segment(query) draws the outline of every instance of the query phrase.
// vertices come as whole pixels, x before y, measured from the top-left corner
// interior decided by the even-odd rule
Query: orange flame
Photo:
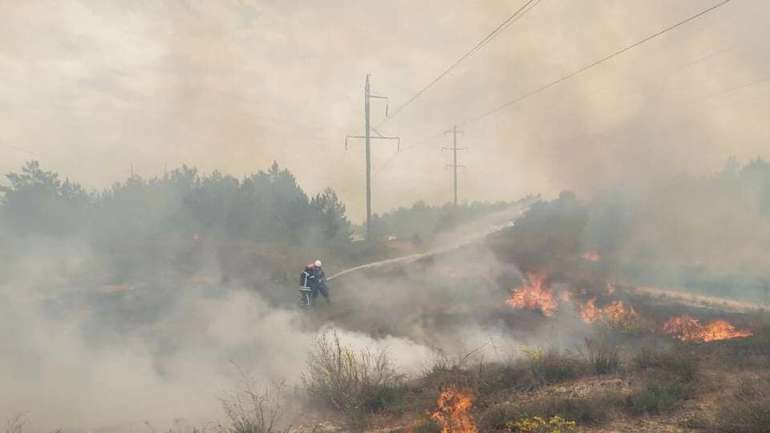
[[[754,334],[748,330],[737,330],[735,326],[724,320],[717,320],[710,322],[705,325],[701,325],[699,321],[691,316],[684,315],[671,318],[665,323],[663,327],[664,332],[682,341],[695,341],[706,342],[749,337]]]
[[[450,388],[442,392],[437,399],[437,409],[431,416],[442,428],[441,433],[478,433],[477,427],[469,413],[473,403],[473,394]]]
[[[599,252],[594,250],[585,252],[582,256],[581,256],[584,260],[592,262],[597,262],[601,260],[601,256]]]
[[[608,320],[613,323],[626,323],[634,320],[638,318],[638,313],[631,306],[627,307],[624,305],[622,301],[614,301],[603,309],[603,311]]]
[[[533,273],[528,273],[526,282],[516,289],[506,303],[512,307],[518,309],[537,311],[541,311],[546,316],[552,316],[558,309],[558,303],[552,292],[547,288],[544,275]]]
[[[586,303],[582,308],[580,312],[581,318],[587,323],[592,323],[600,319],[602,311],[595,305],[596,299],[594,298],[586,302]]]
[[[580,314],[582,319],[587,323],[591,323],[602,320],[614,326],[630,324],[639,318],[638,313],[630,306],[626,307],[622,301],[615,301],[608,305],[602,308],[596,306],[596,298],[588,300],[581,309]]]

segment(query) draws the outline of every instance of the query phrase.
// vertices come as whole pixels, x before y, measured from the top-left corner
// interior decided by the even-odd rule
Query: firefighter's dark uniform
[[[313,278],[310,280],[314,282],[313,290],[313,298],[316,299],[319,293],[325,298],[328,303],[330,303],[330,298],[328,288],[326,284],[326,277],[324,271],[319,267],[313,267]]]
[[[319,293],[325,298],[328,303],[330,300],[328,289],[326,285],[326,277],[324,271],[320,268],[313,265],[307,265],[300,276],[300,285],[304,288],[308,288],[312,290],[312,299],[314,300],[318,297]]]

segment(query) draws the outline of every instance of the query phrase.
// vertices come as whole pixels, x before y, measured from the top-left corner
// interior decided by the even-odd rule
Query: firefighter
[[[318,296],[319,292],[325,299],[327,303],[331,303],[328,288],[326,284],[326,276],[322,268],[322,262],[317,259],[313,264],[311,275],[313,275],[311,279],[312,283],[311,287],[313,290],[313,299],[315,300]]]
[[[309,263],[311,264],[306,265],[303,271],[300,276],[300,287],[306,289],[312,289],[314,284],[312,284],[314,277],[314,263]]]

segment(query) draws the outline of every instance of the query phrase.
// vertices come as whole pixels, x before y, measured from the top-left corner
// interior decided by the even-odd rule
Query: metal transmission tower
[[[457,207],[458,203],[458,182],[457,169],[465,167],[461,165],[458,165],[457,158],[457,152],[460,150],[466,150],[466,148],[459,148],[457,145],[457,135],[463,133],[462,131],[458,131],[456,124],[451,131],[445,131],[445,135],[451,133],[453,137],[452,147],[447,148],[447,146],[441,149],[447,150],[451,150],[453,154],[453,160],[452,164],[446,166],[453,168],[453,176],[454,206]]]
[[[387,140],[397,140],[397,150],[400,150],[400,137],[394,137],[384,136],[375,129],[371,127],[370,116],[370,99],[389,99],[386,97],[371,94],[370,79],[369,73],[366,76],[364,105],[365,111],[365,135],[361,136],[357,136],[347,135],[345,141],[345,148],[348,149],[350,139],[365,139],[365,160],[366,182],[366,238],[370,240],[370,234],[371,226],[370,226],[372,210],[371,201],[371,152],[370,143],[372,139]],[[388,106],[386,103],[386,118],[388,114]],[[371,136],[371,131],[375,132],[376,136]]]

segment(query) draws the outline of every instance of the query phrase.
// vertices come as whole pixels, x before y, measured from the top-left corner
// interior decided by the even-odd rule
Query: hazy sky
[[[371,72],[374,91],[389,96],[394,109],[517,9],[525,0],[305,0],[185,0],[149,1],[0,0],[0,173],[17,169],[29,158],[95,189],[126,177],[132,164],[136,173],[149,176],[183,164],[240,175],[264,168],[275,160],[293,171],[310,193],[332,185],[359,219],[363,205],[363,150],[360,145],[344,150],[344,135],[363,133],[363,80]],[[717,11],[524,102],[464,128],[461,188],[462,200],[512,199],[529,192],[551,193],[567,187],[585,192],[619,181],[640,182],[682,171],[704,173],[720,168],[731,154],[741,159],[770,155],[770,58],[768,52],[770,1],[734,0]],[[395,156],[395,145],[381,141],[375,144],[374,207],[380,211],[421,199],[436,203],[451,199],[451,171],[444,169],[450,154],[441,151],[448,138],[425,139],[676,22],[718,0],[545,0],[383,127],[381,132],[402,136],[402,151]],[[384,104],[374,102],[374,123],[384,116]]]

